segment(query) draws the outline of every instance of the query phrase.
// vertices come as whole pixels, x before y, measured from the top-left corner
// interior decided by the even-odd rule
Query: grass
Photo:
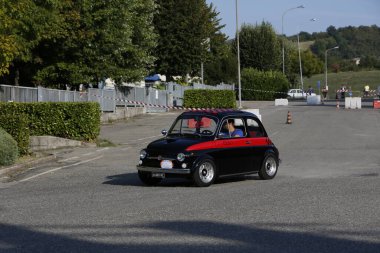
[[[96,141],[97,147],[115,147],[116,145],[108,140],[104,139],[97,139]]]
[[[365,85],[369,85],[371,90],[376,90],[379,85],[380,87],[380,70],[372,70],[370,71],[350,72],[328,73],[327,79],[328,81],[329,93],[338,89],[342,86],[351,87],[354,95],[362,95],[363,90]],[[314,88],[318,93],[317,82],[320,81],[321,85],[321,90],[325,83],[325,75],[323,74],[313,75],[311,78],[304,78],[304,88],[306,89],[310,86]]]
[[[310,48],[314,43],[314,41],[306,41],[304,42],[300,42],[300,49],[304,51]]]

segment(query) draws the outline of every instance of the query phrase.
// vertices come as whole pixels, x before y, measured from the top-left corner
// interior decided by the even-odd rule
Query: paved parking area
[[[287,107],[274,107],[272,102],[246,102],[243,106],[260,109],[264,124],[273,141],[279,149],[282,162],[276,179],[269,181],[261,181],[255,176],[225,179],[207,188],[197,188],[183,180],[167,180],[159,187],[144,187],[138,179],[135,168],[138,158],[139,150],[151,141],[159,137],[162,129],[168,129],[178,112],[145,115],[102,127],[101,137],[115,143],[115,147],[77,149],[59,153],[58,161],[47,163],[16,178],[13,182],[0,184],[0,252],[262,252],[380,252],[380,246],[380,143],[380,111],[367,108],[356,110],[336,109],[333,103],[322,106],[305,106],[303,102],[293,102]],[[285,124],[288,110],[292,114],[292,125]]]

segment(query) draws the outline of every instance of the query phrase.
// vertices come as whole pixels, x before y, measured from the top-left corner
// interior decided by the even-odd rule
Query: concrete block
[[[352,97],[345,97],[345,109],[352,109],[352,106],[354,101]]]
[[[361,109],[362,107],[361,101],[361,97],[354,97],[353,100],[354,98],[355,109]]]
[[[275,99],[275,106],[288,106],[288,99]]]
[[[67,139],[51,136],[31,136],[30,138],[30,142],[29,146],[31,151],[37,151],[50,150],[59,148],[70,147],[75,147],[82,146],[82,142],[80,141],[73,140]]]
[[[244,111],[249,112],[256,115],[260,120],[261,121],[262,121],[262,117],[259,111],[259,109],[243,109],[245,110],[241,110]]]
[[[146,107],[128,107],[124,108],[116,108],[116,111],[113,113],[108,112],[102,113],[101,118],[101,122],[103,123],[105,122],[118,120],[130,118],[138,115],[145,114],[146,112]]]
[[[362,105],[361,107],[361,97],[346,97],[345,100],[345,108],[348,109],[361,109]]]
[[[308,96],[307,99],[307,104],[310,105],[317,105],[321,104],[321,97],[320,95],[316,95],[314,96]]]

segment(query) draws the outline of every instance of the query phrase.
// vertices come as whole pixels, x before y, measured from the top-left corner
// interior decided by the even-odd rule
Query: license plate
[[[168,160],[162,160],[160,164],[161,168],[166,169],[171,169],[173,168],[173,164],[172,161]]]
[[[155,178],[165,178],[165,174],[163,173],[158,172],[156,173],[152,173],[152,177]]]

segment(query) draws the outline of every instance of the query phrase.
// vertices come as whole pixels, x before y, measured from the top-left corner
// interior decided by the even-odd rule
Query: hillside
[[[339,65],[339,69],[342,71],[347,71],[354,70],[358,68],[371,68],[380,69],[380,27],[373,25],[371,26],[364,26],[354,27],[350,26],[336,29],[333,25],[327,28],[326,32],[315,33],[311,34],[304,32],[300,33],[301,48],[304,50],[309,46],[313,53],[318,56],[322,60],[324,60],[326,50],[339,45],[339,49],[329,54],[329,69],[333,65]],[[352,62],[352,58],[360,58],[360,66],[355,66]],[[296,43],[298,37],[294,35],[287,38]]]
[[[328,81],[329,91],[338,90],[343,84],[347,87],[351,87],[354,92],[360,96],[366,83],[370,86],[370,89],[376,89],[380,84],[380,70],[373,70],[371,71],[350,72],[328,73]],[[304,78],[304,86],[306,90],[311,85],[317,91],[317,82],[320,81],[321,85],[321,89],[325,83],[325,75],[323,74],[313,75],[311,78]]]

